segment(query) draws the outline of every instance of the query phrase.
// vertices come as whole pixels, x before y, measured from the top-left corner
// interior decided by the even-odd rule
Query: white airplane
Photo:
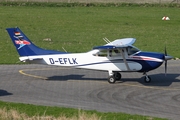
[[[165,60],[165,72],[166,74],[167,64],[167,60],[173,59],[172,58],[172,57],[167,55],[166,50],[165,48],[165,54],[161,53],[149,52],[145,52],[141,51],[132,45],[135,41],[137,39],[133,38],[128,38],[118,39],[111,42],[106,38],[104,39],[107,43],[106,45],[94,47],[91,51],[84,53],[70,53],[58,51],[48,50],[43,49],[38,47],[33,44],[19,28],[8,28],[5,30],[7,30],[20,56],[19,59],[23,62],[50,65],[68,67],[88,69],[95,70],[108,71],[109,75],[108,82],[111,83],[115,83],[116,81],[121,79],[121,75],[120,72],[140,72],[144,73],[145,76],[144,81],[147,83],[151,82],[151,79],[146,73],[157,68],[162,65],[162,64]]]

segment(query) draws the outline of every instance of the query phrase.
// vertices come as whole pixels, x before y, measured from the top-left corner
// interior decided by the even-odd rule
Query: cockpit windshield
[[[133,46],[129,46],[127,49],[128,55],[131,55],[136,53],[141,50],[139,50],[139,49]]]

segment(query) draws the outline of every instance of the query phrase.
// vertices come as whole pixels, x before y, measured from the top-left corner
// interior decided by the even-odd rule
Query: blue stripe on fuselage
[[[155,69],[162,65],[162,64],[165,58],[164,59],[164,54],[160,53],[152,52],[140,52],[134,55],[135,56],[139,56],[150,57],[159,59],[163,60],[162,62],[158,61],[144,60],[129,59],[128,60],[128,61],[132,61],[137,62],[142,65],[142,69],[138,72],[147,72],[151,70]]]

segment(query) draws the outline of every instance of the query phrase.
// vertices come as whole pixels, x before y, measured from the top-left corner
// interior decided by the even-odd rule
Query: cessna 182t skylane
[[[165,60],[165,71],[166,73],[167,64],[167,60],[173,59],[172,58],[172,57],[167,55],[166,52],[166,48],[165,50],[165,54],[159,53],[149,52],[145,52],[141,51],[132,45],[135,41],[137,39],[133,38],[128,38],[118,39],[111,42],[107,39],[103,39],[108,43],[106,45],[94,47],[91,51],[84,53],[70,53],[58,51],[48,50],[43,49],[36,46],[31,42],[19,28],[7,28],[7,30],[20,56],[20,58],[19,56],[20,61],[33,63],[51,65],[68,67],[88,69],[95,70],[108,71],[109,75],[108,82],[111,83],[115,83],[116,81],[121,79],[121,75],[120,72],[140,72],[144,73],[145,76],[144,81],[148,84],[151,80],[151,78],[146,74],[147,72],[157,68],[162,65],[162,64]]]

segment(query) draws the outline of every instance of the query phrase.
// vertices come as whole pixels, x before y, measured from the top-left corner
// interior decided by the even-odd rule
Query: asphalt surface
[[[84,109],[89,110],[95,110],[105,112],[121,112],[133,114],[138,114],[171,119],[174,120],[179,120],[180,116],[180,60],[172,60],[168,62],[168,72],[165,78],[164,73],[164,65],[157,69],[153,71],[148,72],[148,75],[151,77],[152,81],[151,83],[144,83],[144,76],[140,73],[122,73],[122,81],[118,81],[114,84],[110,84],[107,82],[108,72],[95,71],[79,69],[73,69],[61,67],[48,66],[42,65],[0,65],[0,100],[5,101],[15,102],[22,103],[27,103],[40,105],[53,106],[58,106],[76,108]]]

